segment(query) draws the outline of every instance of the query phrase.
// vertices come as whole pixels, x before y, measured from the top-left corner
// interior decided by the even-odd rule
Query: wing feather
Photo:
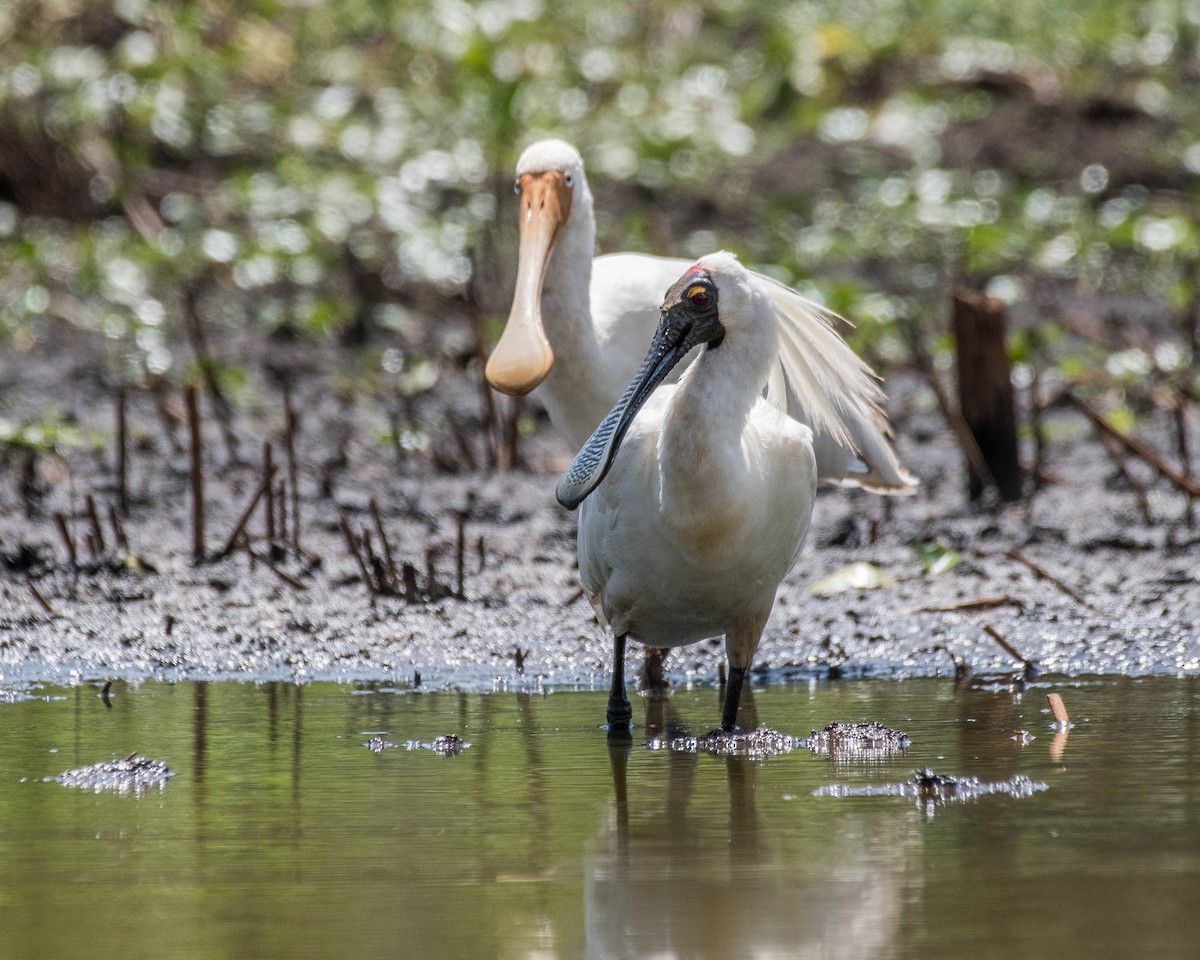
[[[844,321],[837,314],[805,298],[788,287],[764,275],[751,272],[773,305],[779,344],[779,363],[772,366],[765,396],[782,411],[812,427],[820,477],[881,492],[912,493],[918,482],[901,463],[892,443],[892,432],[882,405],[885,398],[874,371],[853,352],[837,332],[833,324]]]

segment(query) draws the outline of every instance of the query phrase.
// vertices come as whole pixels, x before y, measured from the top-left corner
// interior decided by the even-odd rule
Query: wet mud
[[[37,421],[51,406],[94,441],[28,462],[10,448],[0,464],[0,679],[14,689],[21,681],[92,678],[374,680],[402,689],[602,688],[608,681],[610,645],[579,589],[574,563],[575,516],[554,503],[554,482],[568,457],[533,404],[514,470],[483,469],[478,374],[449,373],[405,410],[412,450],[387,438],[396,397],[386,389],[366,386],[362,358],[316,346],[296,347],[285,373],[298,417],[295,433],[297,492],[282,527],[302,531],[267,540],[261,506],[232,538],[262,479],[261,443],[282,444],[286,424],[278,377],[250,350],[247,392],[234,421],[239,453],[231,455],[213,418],[205,419],[206,558],[194,557],[188,463],[176,397],[162,418],[151,393],[129,393],[128,513],[110,525],[117,498],[110,387],[100,377],[103,347],[49,339],[0,368],[0,395],[13,422]],[[920,378],[899,373],[886,384],[901,455],[922,482],[915,497],[885,499],[861,491],[830,489],[819,495],[808,544],[781,589],[750,676],[754,684],[839,678],[1022,673],[1030,663],[1051,675],[1200,673],[1200,531],[1189,524],[1187,500],[1167,483],[1149,485],[1150,520],[1080,413],[1064,407],[1048,413],[1044,471],[1055,480],[1026,502],[1002,508],[968,503],[959,451]],[[724,644],[715,641],[673,650],[665,665],[671,684],[716,682]],[[810,587],[833,572],[856,562],[873,564],[894,584],[814,596]],[[921,561],[929,543],[959,554],[959,563],[935,574]],[[1166,423],[1151,418],[1141,432],[1147,443],[1171,450]],[[635,676],[643,651],[631,643],[627,671]],[[58,517],[65,519],[77,555],[72,559]]]
[[[146,758],[135,753],[123,759],[103,762],[65,771],[52,780],[67,787],[99,793],[111,793],[140,797],[152,789],[163,789],[173,774],[165,762]]]
[[[457,756],[472,745],[455,734],[439,735],[431,741],[410,740],[399,744],[390,741],[381,735],[374,736],[364,744],[368,749],[375,753],[381,753],[388,749],[396,749],[401,748],[408,751],[421,750],[429,751],[443,757]]]
[[[911,740],[904,733],[873,722],[850,723],[834,722],[819,731],[814,730],[806,740],[806,745],[813,754],[825,754],[834,760],[853,759],[880,759],[901,754],[911,745]]]
[[[972,776],[962,777],[936,773],[928,768],[916,770],[912,779],[895,783],[863,785],[833,784],[824,785],[813,790],[813,796],[841,798],[854,797],[901,797],[911,801],[930,816],[938,806],[954,802],[970,802],[986,796],[1002,795],[1017,799],[1026,798],[1049,789],[1049,784],[1018,774],[1002,781],[984,781]]]
[[[761,726],[751,731],[731,731],[715,730],[701,736],[681,736],[652,738],[645,743],[646,748],[652,750],[667,750],[684,753],[705,753],[717,756],[742,756],[759,759],[786,754],[806,746],[803,739],[784,734],[765,726]]]

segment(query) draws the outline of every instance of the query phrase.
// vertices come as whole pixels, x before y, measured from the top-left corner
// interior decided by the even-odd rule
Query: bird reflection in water
[[[609,739],[608,746],[613,782],[613,802],[584,864],[586,956],[594,958],[721,958],[765,956],[852,958],[893,956],[903,910],[919,898],[920,874],[915,868],[921,835],[907,816],[897,819],[851,813],[839,819],[831,832],[826,821],[812,831],[781,845],[768,817],[760,817],[757,800],[759,764],[767,762],[740,755],[717,757],[674,751],[665,753],[666,777],[656,770],[653,781],[661,786],[661,799],[645,796],[647,782],[628,774],[633,751],[643,749],[629,740]],[[670,738],[685,734],[666,697],[647,697],[646,732]],[[728,803],[711,803],[708,763],[724,765]],[[758,724],[751,692],[743,693],[743,721],[748,728]]]

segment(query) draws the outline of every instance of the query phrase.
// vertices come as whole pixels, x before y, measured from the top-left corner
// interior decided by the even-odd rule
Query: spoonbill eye
[[[711,302],[709,294],[706,289],[702,286],[697,285],[689,289],[687,293],[687,297],[691,304],[697,309],[702,310],[707,309]]]
[[[574,180],[572,173],[565,173],[564,180],[565,184],[569,187],[573,186]]]

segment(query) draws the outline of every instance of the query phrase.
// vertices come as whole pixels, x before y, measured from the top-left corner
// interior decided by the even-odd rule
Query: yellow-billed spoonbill
[[[581,580],[599,618],[613,631],[613,676],[607,711],[610,730],[628,729],[632,714],[624,688],[623,663],[627,636],[650,646],[669,648],[724,634],[729,671],[721,728],[734,730],[740,692],[781,581],[795,561],[809,527],[817,483],[812,431],[762,398],[762,386],[780,349],[772,297],[730,253],[716,253],[700,259],[668,290],[649,352],[624,393],[581,449],[557,486],[558,501],[571,510],[582,503],[577,544]],[[660,387],[673,368],[697,346],[700,354],[674,385]],[[821,419],[815,426],[836,435],[839,425]],[[822,415],[836,417],[836,409],[820,408]]]
[[[593,201],[578,150],[562,140],[545,140],[529,146],[518,159],[516,186],[519,198],[519,247],[516,291],[506,327],[486,366],[487,380],[498,390],[520,396],[536,388],[558,434],[577,450],[604,416],[638,367],[642,350],[658,320],[662,292],[678,278],[691,261],[624,252],[596,258]],[[755,387],[780,409],[813,428],[818,478],[886,492],[909,493],[916,482],[898,460],[881,406],[882,394],[869,369],[832,329],[833,314],[766,276],[748,271],[744,283],[762,295],[765,314],[775,329],[775,344]]]

